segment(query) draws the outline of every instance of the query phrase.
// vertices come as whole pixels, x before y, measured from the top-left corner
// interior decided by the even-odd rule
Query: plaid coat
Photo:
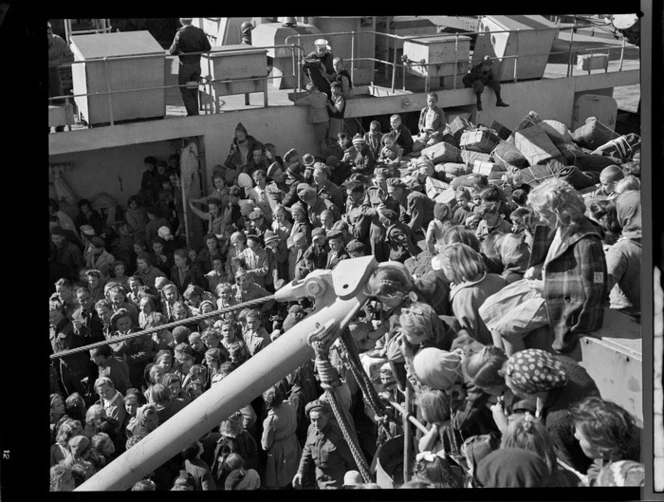
[[[607,268],[601,240],[602,230],[588,219],[584,217],[556,255],[545,265],[543,294],[549,319],[549,324],[553,339],[553,347],[556,351],[567,352],[575,347],[580,333],[597,330],[602,327],[605,300],[607,295]],[[535,230],[529,266],[543,263],[555,233],[546,226],[538,226]]]

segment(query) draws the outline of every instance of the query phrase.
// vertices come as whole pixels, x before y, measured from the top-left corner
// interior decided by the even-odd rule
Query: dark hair
[[[111,357],[113,353],[111,347],[108,345],[103,345],[90,349],[90,350],[94,356],[95,355],[102,356],[107,358]]]
[[[504,199],[501,191],[495,184],[490,184],[480,192],[480,196],[483,201],[488,202],[499,202]]]
[[[180,249],[176,249],[173,253],[174,256],[178,256],[184,259],[186,264],[189,265],[191,264],[191,259],[188,255],[187,250],[183,248],[178,248]]]
[[[138,254],[136,260],[144,260],[147,264],[151,265],[152,264],[152,260],[150,254],[144,251],[139,253]],[[135,277],[137,276],[133,276],[131,277]]]
[[[517,205],[522,207],[526,205],[528,198],[528,194],[525,189],[519,188],[512,192],[512,199]]]
[[[606,457],[613,457],[612,460],[631,459],[637,432],[635,421],[632,415],[619,405],[595,396],[589,396],[572,406],[569,411],[575,426],[579,429],[586,439]]]
[[[231,196],[236,197],[240,197],[242,194],[242,189],[238,186],[234,185],[228,188],[228,195]]]
[[[263,398],[269,410],[279,406],[284,400],[284,396],[279,384],[271,387],[263,393]]]
[[[156,404],[165,404],[169,402],[172,397],[171,391],[169,387],[161,383],[153,384],[150,390],[150,394],[152,398],[152,401]]]
[[[87,199],[80,199],[77,203],[78,208],[80,209],[86,205],[92,208],[92,206],[89,200]]]
[[[220,199],[213,197],[211,197],[207,199],[207,202],[208,206],[211,205],[215,205],[221,208],[222,206],[223,208],[222,203]]]
[[[505,384],[505,380],[503,376],[498,373],[508,358],[505,352],[500,348],[493,346],[486,346],[480,351],[464,359],[462,366],[463,371],[471,380],[473,384],[484,388],[498,385]]]
[[[610,199],[611,200],[601,200],[591,203],[589,209],[592,215],[596,220],[600,221],[601,218],[606,217],[601,223],[604,228],[614,234],[619,234],[622,229],[619,223],[617,215],[617,211],[614,200]]]
[[[181,454],[184,460],[192,460],[196,458],[199,452],[200,445],[201,444],[197,441],[184,448],[181,452]]]
[[[148,156],[144,158],[144,164],[149,164],[153,166],[156,166],[157,160],[154,156]]]

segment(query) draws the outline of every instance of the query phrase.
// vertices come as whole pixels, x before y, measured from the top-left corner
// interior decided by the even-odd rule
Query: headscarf
[[[451,337],[447,336],[448,333],[447,326],[438,316],[434,309],[428,304],[419,302],[415,302],[408,307],[402,309],[399,318],[399,323],[405,336],[406,332],[412,344],[422,344],[448,350],[451,342],[446,344],[447,348],[439,346],[438,342]]]
[[[518,448],[501,448],[494,451],[481,460],[477,469],[476,477],[481,486],[487,488],[516,488],[547,487],[550,475],[549,468],[539,455],[527,450]]]
[[[607,487],[608,486],[645,486],[645,470],[643,464],[629,460],[623,460],[610,463],[602,467],[597,477],[595,486]]]
[[[450,352],[432,347],[428,347],[421,350],[416,354],[413,360],[412,367],[416,378],[423,384],[435,389],[442,390],[450,389],[463,380],[461,367],[462,359],[462,351],[458,351]]]
[[[640,239],[642,235],[641,202],[640,191],[631,190],[621,194],[614,199],[618,221],[622,229],[622,235],[627,238],[634,239]]]
[[[509,379],[514,387],[523,392],[530,395],[549,390],[556,387],[564,386],[568,381],[568,376],[560,361],[551,354],[541,349],[527,349],[513,354],[508,360],[506,364],[505,377]]]

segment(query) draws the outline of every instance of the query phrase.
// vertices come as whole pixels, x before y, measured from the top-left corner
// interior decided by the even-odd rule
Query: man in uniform
[[[340,213],[343,213],[345,209],[344,202],[344,195],[342,190],[336,184],[329,180],[330,174],[331,174],[330,169],[327,165],[321,162],[316,162],[314,165],[313,176],[314,186],[318,191],[318,195],[328,199],[336,205]]]
[[[496,106],[503,107],[510,106],[501,99],[501,89],[500,82],[493,76],[491,56],[486,55],[482,62],[472,67],[463,78],[462,81],[465,87],[472,87],[477,98],[477,110],[482,111],[481,96],[485,86],[494,90],[497,99]]]
[[[371,219],[371,223],[369,229],[369,236],[371,248],[371,252],[379,263],[388,260],[388,254],[385,244],[386,230],[380,220],[379,210],[388,209],[396,211],[398,213],[400,209],[398,203],[388,195],[386,180],[388,175],[387,169],[383,168],[377,168],[375,176],[375,185],[367,188],[365,200],[363,204],[365,208],[365,212]]]
[[[311,422],[297,472],[292,482],[294,488],[301,488],[338,489],[342,487],[344,476],[346,472],[357,468],[349,448],[338,426],[330,420],[331,411],[328,404],[320,400],[314,400],[306,405],[305,412]]]
[[[192,25],[192,18],[180,18],[180,22],[183,26],[176,33],[172,44],[168,52],[172,55],[179,55],[178,84],[188,116],[195,115],[199,115],[198,104],[198,82],[201,75],[201,69],[200,64],[201,54],[195,54],[187,55],[187,53],[211,51],[211,46],[204,31],[199,28]],[[196,86],[192,89],[184,85],[190,82],[196,82]]]
[[[304,71],[309,74],[311,80],[319,90],[331,97],[331,93],[330,82],[334,80],[336,75],[334,69],[333,62],[334,58],[327,40],[323,39],[318,39],[314,41],[315,50],[305,56],[304,61]]]

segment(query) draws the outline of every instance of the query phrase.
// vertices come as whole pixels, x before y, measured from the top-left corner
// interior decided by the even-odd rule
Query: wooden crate
[[[458,42],[456,36],[441,35],[437,37],[416,38],[404,41],[404,56],[414,63],[409,66],[409,73],[425,77],[447,77],[462,76],[469,70],[470,47],[471,37],[463,36],[458,36]]]

